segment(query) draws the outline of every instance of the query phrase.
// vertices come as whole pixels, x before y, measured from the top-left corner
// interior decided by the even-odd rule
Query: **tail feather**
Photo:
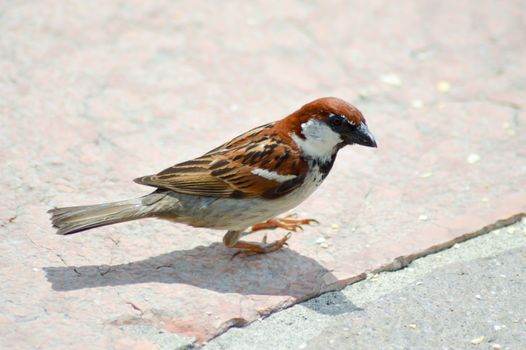
[[[55,208],[48,211],[52,216],[51,220],[54,227],[58,228],[57,234],[62,235],[66,235],[75,233],[97,227],[128,221],[134,220],[150,216],[151,211],[148,205],[143,205],[147,196],[146,197],[117,202],[94,205]]]

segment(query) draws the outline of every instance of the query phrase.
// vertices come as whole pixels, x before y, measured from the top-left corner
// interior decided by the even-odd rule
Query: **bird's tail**
[[[151,216],[154,212],[156,205],[151,205],[164,197],[155,193],[139,198],[117,202],[94,205],[55,208],[48,211],[52,216],[51,219],[53,226],[57,228],[57,234],[62,235],[67,235],[102,226],[128,221],[139,219]]]

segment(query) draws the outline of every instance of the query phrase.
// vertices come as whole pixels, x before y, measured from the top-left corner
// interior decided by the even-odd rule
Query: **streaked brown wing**
[[[252,143],[260,141],[269,138],[270,136],[268,131],[273,127],[275,123],[269,123],[264,125],[257,127],[243,134],[236,137],[228,142],[221,145],[206,153],[205,155],[211,154],[221,150],[229,149],[237,147],[244,145],[248,143]]]
[[[266,198],[277,198],[291,192],[302,184],[307,170],[306,164],[299,156],[298,151],[291,148],[273,138],[265,138],[263,142],[249,142],[230,149],[221,148],[213,153],[208,153],[199,158],[172,166],[155,175],[143,177],[133,180],[137,183],[175,191],[187,194],[218,197],[245,198],[261,197]],[[265,170],[275,175],[266,177],[258,175],[257,169]]]
[[[209,169],[210,164],[214,161],[213,157],[207,156],[199,158],[178,164],[164,170],[157,174],[141,177],[134,180],[136,183],[171,190],[182,193],[207,196],[220,197],[229,197],[233,190],[223,181],[211,175]]]

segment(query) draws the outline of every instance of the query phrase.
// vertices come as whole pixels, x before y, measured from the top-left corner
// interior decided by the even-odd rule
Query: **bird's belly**
[[[303,185],[295,191],[285,196],[275,199],[263,199],[259,198],[245,199],[222,198],[208,197],[199,197],[175,193],[169,194],[173,199],[178,202],[170,211],[170,215],[166,215],[166,219],[186,224],[197,227],[204,227],[216,229],[233,230],[245,230],[254,224],[262,222],[274,217],[295,207],[305,200],[318,187],[322,180],[322,175],[315,174],[306,178]]]

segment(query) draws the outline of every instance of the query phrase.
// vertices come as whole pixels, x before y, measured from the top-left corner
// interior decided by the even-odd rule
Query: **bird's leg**
[[[232,248],[237,248],[242,250],[235,253],[232,257],[233,258],[237,256],[243,257],[252,255],[257,254],[264,254],[272,252],[277,250],[286,245],[287,240],[292,236],[290,232],[279,240],[267,244],[266,234],[261,243],[256,242],[252,242],[242,241],[239,239],[244,235],[250,234],[249,232],[239,231],[228,231],[223,238],[223,242],[227,247]]]
[[[223,242],[226,247],[233,248],[235,245],[239,240],[243,234],[245,232],[241,231],[229,231],[224,235],[223,240]]]
[[[266,235],[262,243],[255,242],[239,241],[234,244],[231,248],[236,248],[243,249],[233,254],[232,258],[237,257],[235,256],[244,257],[259,254],[266,254],[278,250],[287,244],[287,240],[292,236],[290,232],[280,239],[276,241],[270,243],[266,243]]]
[[[296,214],[290,214],[282,218],[274,218],[270,219],[263,223],[256,224],[252,226],[252,232],[260,230],[267,229],[283,228],[287,230],[295,231],[299,230],[303,230],[302,225],[307,225],[313,222],[318,224],[318,221],[314,219],[292,219]]]

